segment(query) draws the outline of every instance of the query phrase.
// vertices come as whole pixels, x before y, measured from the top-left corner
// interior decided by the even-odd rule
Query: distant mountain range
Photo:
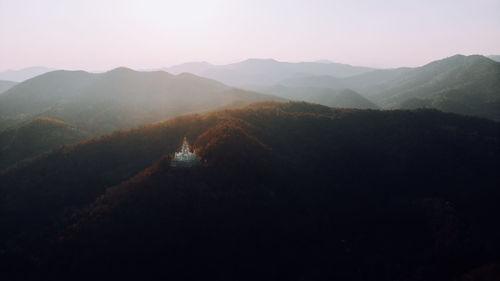
[[[368,72],[373,70],[372,68],[352,66],[350,65],[323,61],[317,62],[301,62],[295,63],[285,62],[281,62],[271,59],[249,59],[244,61],[236,63],[224,65],[214,65],[204,62],[195,63],[197,62],[183,64],[162,69],[168,72],[176,74],[186,72],[213,79],[229,85],[251,89],[252,87],[271,86],[281,80],[297,77],[316,75],[329,75],[337,77],[346,77]]]
[[[190,73],[218,81],[225,84],[252,91],[276,94],[288,99],[298,99],[336,107],[350,107],[367,108],[367,101],[376,107],[391,109],[397,108],[410,109],[426,107],[463,114],[480,116],[500,121],[500,101],[499,62],[494,62],[500,58],[494,55],[487,57],[478,55],[468,56],[457,55],[414,68],[377,69],[340,64],[325,60],[295,63],[281,62],[271,59],[250,59],[236,63],[224,65],[215,65],[205,62],[192,62],[164,68],[165,71],[175,74]],[[359,94],[365,99],[364,104],[358,104],[354,101],[337,103],[335,98],[326,99],[325,88],[336,89],[332,94],[342,89],[349,89],[354,100],[361,101]],[[18,72],[27,72],[34,76],[36,72],[42,73],[50,69],[44,68],[30,68]],[[0,82],[0,92],[10,87],[14,84],[7,82]],[[5,119],[0,121],[0,129],[5,126]],[[21,79],[10,77],[12,81]],[[62,87],[67,82],[60,81]],[[54,95],[52,90],[50,94],[46,93],[43,95]],[[343,97],[348,97],[345,90]],[[59,88],[55,91],[63,91]],[[58,119],[61,117],[53,115]]]
[[[190,72],[243,88],[271,94],[277,94],[288,99],[297,99],[324,104],[330,106],[343,106],[344,104],[335,104],[331,98],[328,102],[323,98],[318,98],[318,92],[323,92],[322,96],[326,97],[324,88],[337,89],[350,89],[352,97],[357,93],[376,106],[389,109],[400,108],[406,109],[423,108],[434,108],[445,111],[480,116],[500,121],[500,63],[494,61],[498,56],[485,57],[478,55],[467,56],[457,55],[414,68],[403,68],[378,70],[364,67],[355,67],[323,60],[314,62],[298,63],[279,62],[274,60],[250,59],[239,63],[217,66],[205,62],[184,64],[164,69],[173,73]],[[349,106],[365,108],[363,105],[350,102]],[[355,99],[360,100],[358,95]]]
[[[95,74],[82,71],[56,71],[47,73],[25,81],[21,83],[0,95],[0,119],[4,128],[40,116],[45,116],[64,121],[97,135],[150,123],[181,114],[240,106],[259,100],[285,100],[277,97],[229,87],[219,82],[187,73],[175,75],[160,71],[150,72],[140,72],[125,68],[119,68],[105,73]]]
[[[240,63],[223,66],[214,66],[208,63],[190,63],[170,68],[176,75],[161,71],[142,72],[121,68],[99,74],[80,71],[51,71],[19,83],[8,81],[0,81],[0,132],[4,131],[0,139],[1,158],[0,169],[53,148],[87,138],[163,120],[181,114],[210,111],[243,106],[256,101],[269,100],[293,100],[310,102],[338,108],[382,109],[405,109],[432,108],[461,114],[481,116],[500,121],[500,64],[483,56],[468,56],[456,55],[421,67],[375,70],[341,65],[325,61],[309,63],[284,63],[271,60],[248,60]],[[230,87],[213,80],[185,72],[189,71],[201,73],[221,73],[222,80],[233,76],[242,80],[258,77],[252,82],[257,83],[245,90]],[[347,77],[336,77],[320,73],[334,73],[340,69],[344,75],[360,72],[364,73]],[[35,139],[42,140],[43,145],[35,146],[28,141]],[[266,84],[280,80],[271,86]],[[247,89],[258,89],[257,93]],[[49,119],[35,119],[45,116]],[[53,124],[65,124],[60,127]]]
[[[348,89],[325,88],[319,87],[288,87],[281,85],[274,85],[276,86],[261,89],[261,91],[267,93],[293,100],[310,102],[324,105],[332,107],[345,108],[372,109],[378,109],[379,107],[355,91]]]
[[[421,67],[413,68],[403,68],[383,70],[377,70],[345,78],[341,78],[324,75],[320,76],[298,77],[281,81],[277,84],[289,87],[317,87],[339,89],[348,88],[361,94],[383,108],[399,108],[410,109],[427,107],[462,114],[482,116],[496,120],[500,120],[500,63],[479,55],[467,56],[458,55],[433,62]]]
[[[26,68],[17,70],[8,70],[1,72],[0,73],[0,80],[5,80],[17,82],[21,82],[23,81],[34,77],[51,71],[54,71],[54,69],[45,67],[28,67],[30,68]]]

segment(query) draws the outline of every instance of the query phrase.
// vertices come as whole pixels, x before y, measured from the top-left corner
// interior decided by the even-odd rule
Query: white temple
[[[199,163],[199,160],[196,154],[196,152],[190,152],[189,149],[189,145],[185,137],[184,136],[184,140],[182,146],[181,151],[175,153],[174,158],[171,162],[171,166],[178,167],[190,167]]]

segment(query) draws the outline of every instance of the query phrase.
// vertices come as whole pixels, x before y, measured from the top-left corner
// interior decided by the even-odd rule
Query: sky
[[[205,61],[215,64],[225,64],[252,58],[273,58],[280,61],[312,61],[322,59],[355,65],[382,67],[419,66],[434,60],[458,54],[500,54],[500,0],[351,0],[347,1],[321,0],[96,0],[0,0],[0,71],[35,66],[44,66],[63,69],[105,70],[120,66],[142,69],[157,68],[193,61]]]

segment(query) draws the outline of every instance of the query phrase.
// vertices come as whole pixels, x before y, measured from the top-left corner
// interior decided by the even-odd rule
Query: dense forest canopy
[[[280,103],[262,102],[239,109],[221,111],[203,115],[189,115],[94,139],[53,151],[9,169],[0,176],[1,223],[10,231],[2,232],[0,239],[5,270],[28,278],[31,271],[36,275],[63,279],[67,276],[87,278],[106,272],[113,278],[140,278],[158,274],[166,278],[193,280],[203,278],[223,280],[252,280],[264,276],[271,280],[335,279],[350,280],[456,280],[474,272],[494,270],[500,248],[498,241],[500,229],[491,219],[491,214],[498,214],[498,181],[500,124],[492,121],[429,110],[405,111],[390,111],[339,109],[299,102]],[[180,146],[185,136],[202,159],[201,165],[189,169],[170,167],[171,156]],[[23,272],[16,271],[17,266],[31,269]]]

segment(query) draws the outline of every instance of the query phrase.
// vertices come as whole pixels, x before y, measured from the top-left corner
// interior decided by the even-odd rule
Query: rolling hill
[[[75,125],[95,135],[107,133],[117,130],[130,128],[168,118],[176,115],[199,111],[205,111],[223,108],[241,106],[258,100],[281,100],[279,98],[229,87],[218,82],[186,73],[175,75],[160,71],[150,72],[140,72],[125,68],[119,68],[105,73],[94,74],[82,71],[56,71],[47,73],[28,80],[9,90],[0,96],[0,116],[4,128],[37,116],[46,116],[64,121]]]
[[[324,105],[332,107],[345,108],[372,109],[377,109],[378,107],[373,103],[354,91],[347,89],[338,89],[315,87],[287,87],[280,85],[261,89],[261,92],[267,93],[293,100],[310,102]]]
[[[357,280],[361,277],[374,280],[458,280],[479,267],[498,260],[500,227],[495,223],[499,212],[497,168],[499,164],[500,125],[493,121],[430,110],[404,111],[385,111],[338,109],[298,102],[282,103],[264,102],[233,110],[227,110],[201,115],[182,116],[129,131],[123,131],[56,150],[26,162],[0,175],[0,221],[7,231],[0,232],[2,272],[20,277],[35,276],[56,279],[123,278],[150,278],[157,277],[188,280],[210,279],[225,280],[254,280],[265,275],[267,280]],[[201,165],[190,169],[169,167],[171,155],[180,145],[185,135],[202,158]]]
[[[383,90],[372,94],[373,100],[391,108],[412,108],[425,106],[451,112],[488,117],[500,121],[500,64],[482,56],[462,56],[458,55],[431,63],[422,67],[410,70],[391,82],[386,84]]]
[[[39,117],[2,132],[0,134],[0,170],[4,169],[13,164],[24,159],[33,157],[57,147],[74,143],[86,139],[90,135],[69,124],[61,121],[45,117]]]
[[[283,80],[279,84],[286,86],[301,87],[308,87],[316,85],[331,88],[348,88],[354,90],[383,108],[398,108],[407,109],[427,107],[461,114],[481,116],[500,121],[500,63],[479,55],[467,56],[457,55],[441,60],[432,62],[424,66],[415,68],[404,68],[384,70],[377,70],[351,77],[341,79],[327,76],[314,76]]]
[[[0,80],[0,94],[1,94],[12,87],[17,84],[17,82],[2,80]]]
[[[281,62],[271,59],[249,59],[241,62],[225,65],[212,65],[205,62],[195,63],[188,63],[163,69],[171,73],[189,72],[201,76],[213,79],[232,86],[241,87],[248,89],[256,89],[256,87],[272,86],[281,80],[296,77],[316,75],[327,75],[339,77],[346,77],[372,71],[373,69],[365,67],[359,67],[338,63],[306,62],[291,63],[289,62]]]

